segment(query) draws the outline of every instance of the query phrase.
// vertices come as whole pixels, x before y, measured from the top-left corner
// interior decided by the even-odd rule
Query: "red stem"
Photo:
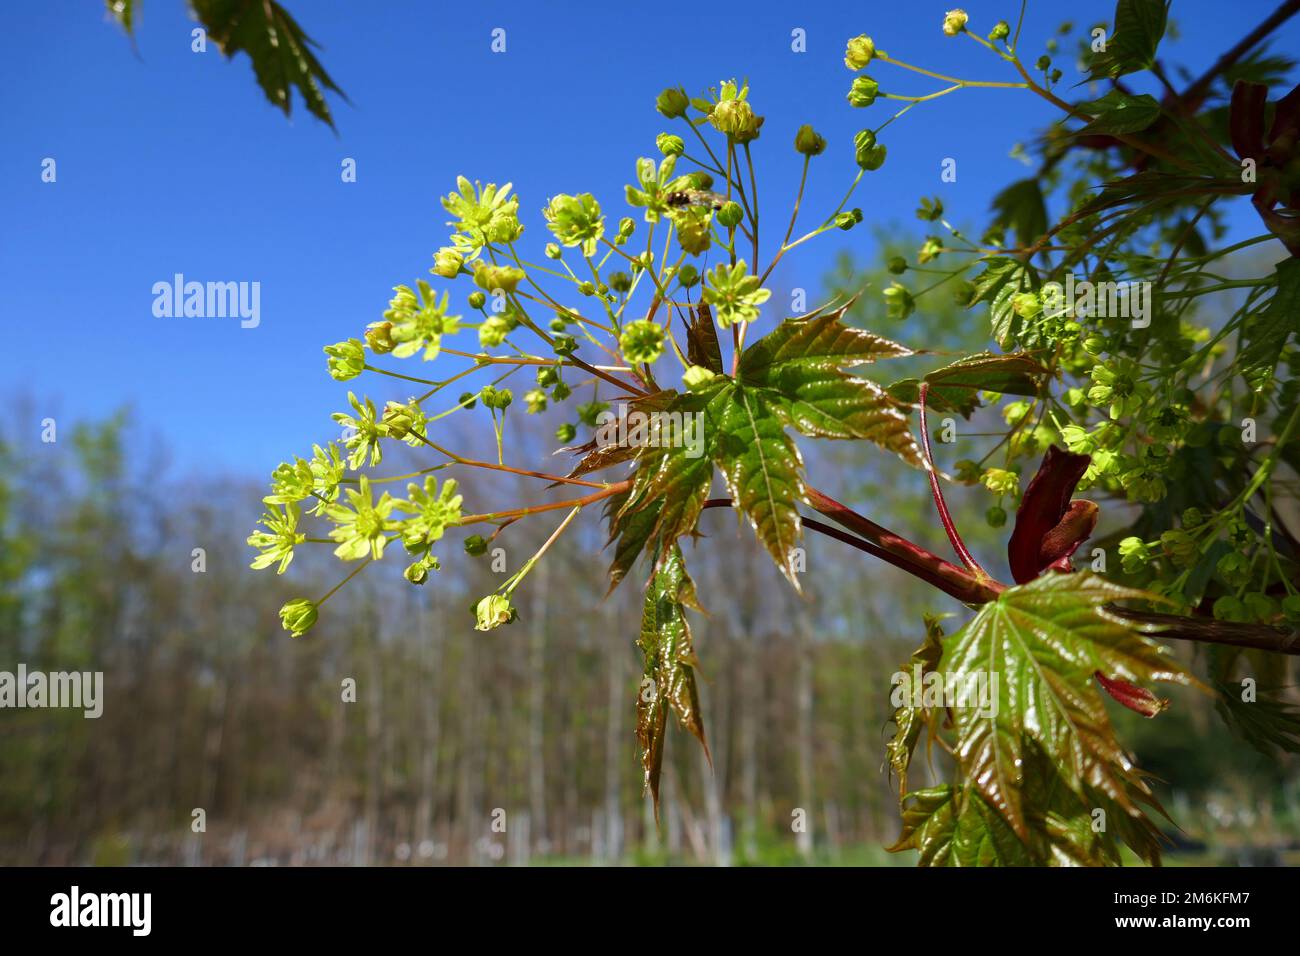
[[[928,477],[937,511],[945,531],[957,555],[964,565],[978,576],[992,579],[969,551],[961,537],[952,518],[945,499],[934,464],[928,427],[927,402],[929,383],[923,381],[919,388],[919,405],[921,430]]]
[[[810,529],[839,540],[912,574],[964,603],[981,604],[995,599],[1005,586],[986,577],[982,579],[883,527],[813,488],[808,488],[807,502],[816,510],[855,534],[851,535],[813,519],[803,518],[803,523]],[[704,508],[731,506],[731,498],[717,498],[706,501]]]
[[[996,599],[1007,586],[986,577],[982,579],[870,520],[810,486],[806,500],[816,510],[855,534],[849,534],[812,519],[802,518],[806,527],[857,548],[905,571],[969,605],[983,604]],[[1252,648],[1300,657],[1300,630],[1287,630],[1266,625],[1243,624],[1170,614],[1134,610],[1108,605],[1109,611],[1133,622],[1153,637]],[[703,508],[732,506],[730,497],[707,500]]]

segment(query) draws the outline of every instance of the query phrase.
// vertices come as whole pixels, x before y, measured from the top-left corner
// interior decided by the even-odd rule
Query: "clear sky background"
[[[462,4],[286,0],[352,105],[333,97],[338,136],[296,104],[291,122],[265,101],[246,58],[192,53],[188,9],[181,0],[142,0],[135,47],[94,1],[13,4],[0,38],[0,315],[5,335],[0,396],[31,395],[39,412],[67,421],[100,417],[125,404],[170,446],[179,469],[268,473],[276,462],[336,433],[328,414],[343,407],[346,388],[327,377],[321,345],[358,334],[382,312],[393,285],[423,277],[448,233],[439,200],[458,175],[516,184],[526,245],[536,253],[549,238],[538,211],[552,193],[592,191],[616,221],[636,156],[657,156],[653,137],[670,126],[652,108],[658,90],[679,83],[693,93],[731,76],[749,76],[757,110],[768,118],[756,151],[766,223],[783,228],[798,180],[799,158],[790,145],[797,126],[809,121],[829,139],[804,200],[809,228],[836,205],[853,173],[851,134],[893,110],[882,100],[865,113],[847,106],[843,42],[862,31],[902,59],[973,79],[1014,79],[1008,68],[972,42],[941,35],[942,1],[667,5],[505,0]],[[1052,108],[1019,91],[974,90],[916,109],[884,134],[890,158],[854,197],[870,223],[914,225],[918,196],[940,194],[954,223],[982,223],[995,190],[1027,173],[1007,152],[1052,118]],[[1168,47],[1167,61],[1199,72],[1275,7],[1263,0],[1175,2],[1180,39]],[[243,330],[236,319],[154,318],[152,286],[179,272],[194,280],[261,282],[261,325]],[[865,260],[875,251],[870,229],[829,235],[788,257],[771,284],[817,291],[835,253],[848,247]],[[1063,18],[1082,26],[1110,18],[1113,2],[1031,2],[1020,49],[1032,61]],[[871,72],[889,92],[922,93],[937,88],[927,79],[878,65]],[[1018,3],[970,1],[971,26],[983,35],[999,17],[1014,21]],[[1300,51],[1300,25],[1291,21],[1277,36],[1276,51]],[[1233,222],[1242,237],[1262,231],[1245,209]],[[958,160],[958,182],[939,182],[944,157]],[[57,184],[41,183],[41,161],[57,160]],[[506,29],[507,53],[491,53],[491,30]],[[358,182],[340,182],[343,158],[356,159]],[[790,51],[794,28],[806,30],[807,53]],[[455,311],[465,311],[463,280],[452,288]],[[1066,54],[1058,58],[1069,82],[1078,74]]]

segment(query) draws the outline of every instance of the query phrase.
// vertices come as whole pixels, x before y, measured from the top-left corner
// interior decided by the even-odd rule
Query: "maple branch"
[[[1200,77],[1183,92],[1180,98],[1184,103],[1191,103],[1195,109],[1216,77],[1234,64],[1251,49],[1288,19],[1300,11],[1300,0],[1286,0],[1272,14],[1232,48],[1226,52]]]
[[[530,515],[568,507],[579,508],[613,496],[632,487],[631,478],[620,482],[608,485],[602,490],[581,498],[552,502],[541,505],[512,509],[498,512],[463,516],[456,524],[464,525],[507,518],[514,519]]]
[[[1250,624],[1222,621],[1206,617],[1197,617],[1133,610],[1107,605],[1108,610],[1129,621],[1143,626],[1143,630],[1155,637],[1203,643],[1221,644],[1295,656],[1300,655],[1300,629],[1287,630],[1264,624]]]
[[[814,488],[809,487],[807,500],[814,509],[863,538],[875,548],[871,553],[925,581],[965,603],[980,604],[993,600],[1005,587],[997,582],[977,576],[863,516]]]
[[[873,522],[820,492],[809,487],[809,503],[817,510],[854,534],[806,517],[800,518],[806,527],[852,546],[911,574],[965,603],[982,604],[995,599],[1005,586],[988,579],[982,579],[899,535]],[[716,498],[705,501],[704,508],[729,506],[733,503],[731,498]]]
[[[807,501],[817,511],[853,533],[849,533],[811,518],[801,518],[805,527],[845,543],[901,569],[968,605],[980,605],[996,599],[1006,586],[994,581],[980,578],[865,517],[810,486]],[[1180,615],[1127,609],[1111,604],[1106,610],[1138,625],[1152,637],[1251,648],[1300,657],[1300,629],[1287,630],[1262,624],[1247,624]],[[716,498],[705,501],[704,508],[732,506],[731,498]]]

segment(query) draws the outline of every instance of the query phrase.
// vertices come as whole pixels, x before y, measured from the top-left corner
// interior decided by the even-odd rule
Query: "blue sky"
[[[352,102],[333,100],[338,136],[296,105],[291,122],[265,102],[246,59],[191,53],[189,12],[181,0],[143,0],[135,48],[93,3],[20,4],[8,13],[0,45],[0,315],[9,345],[0,384],[6,396],[25,392],[66,419],[94,418],[129,403],[142,424],[165,439],[181,469],[266,473],[281,459],[335,433],[328,414],[343,407],[346,389],[326,376],[320,346],[358,333],[383,310],[392,285],[424,276],[447,232],[439,200],[460,173],[486,181],[515,182],[531,249],[548,241],[538,210],[553,193],[592,191],[616,218],[637,156],[655,156],[654,136],[668,127],[652,106],[659,89],[679,83],[693,93],[730,76],[748,76],[757,110],[768,117],[756,153],[767,223],[785,223],[799,173],[791,137],[799,124],[810,121],[830,141],[805,198],[809,225],[834,207],[853,173],[851,134],[883,118],[851,109],[843,99],[851,76],[840,63],[845,39],[863,31],[896,56],[972,79],[1010,79],[1009,70],[972,42],[941,36],[944,3],[747,4],[739,16],[727,5],[673,8],[605,2],[358,3],[290,0],[285,4],[321,46],[320,57]],[[956,222],[980,223],[997,188],[1026,174],[1007,149],[1051,119],[1052,108],[1020,92],[976,90],[917,109],[886,131],[889,161],[854,197],[870,222],[911,224],[918,196],[938,193]],[[261,324],[250,330],[231,319],[154,318],[152,286],[179,273],[198,280],[260,282]],[[1272,10],[1273,2],[1174,3],[1181,38],[1166,55],[1198,72]],[[871,232],[833,233],[786,259],[773,284],[814,290],[837,250],[872,255]],[[1066,15],[1081,25],[1110,16],[1106,3],[1031,3],[1021,47],[1032,58]],[[926,79],[879,66],[872,71],[885,90],[918,94],[936,88]],[[1000,16],[1014,20],[1017,3],[966,3],[981,34]],[[1300,49],[1300,28],[1293,21],[1278,35],[1277,50]],[[958,160],[958,182],[939,182],[944,157]],[[491,53],[491,30],[506,29],[507,53]],[[343,184],[339,164],[355,158],[359,181]],[[57,183],[41,183],[41,162],[56,159]],[[791,52],[793,29],[806,30],[807,53]],[[467,290],[462,283],[452,296],[460,312]],[[1256,233],[1259,225],[1242,216],[1237,228]]]

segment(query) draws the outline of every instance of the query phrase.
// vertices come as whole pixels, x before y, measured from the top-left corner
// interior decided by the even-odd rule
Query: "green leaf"
[[[910,350],[887,339],[847,326],[840,320],[846,308],[806,319],[788,319],[742,354],[738,376],[743,385],[762,390],[764,399],[784,423],[811,437],[868,440],[895,453],[914,466],[920,467],[920,456],[905,413],[883,388],[868,380],[840,371],[844,367],[862,365],[879,359],[912,354]]]
[[[896,734],[886,746],[886,753],[891,770],[898,777],[900,801],[907,790],[907,773],[916,744],[924,727],[933,714],[922,708],[912,707],[907,702],[896,708],[892,719],[897,728]],[[926,613],[925,620],[926,635],[923,644],[912,653],[905,670],[909,675],[915,676],[918,666],[921,677],[937,668],[943,652],[941,618]]]
[[[995,223],[1013,229],[1020,247],[1028,247],[1047,231],[1047,213],[1044,199],[1038,179],[1031,177],[1013,183],[997,194],[992,201],[992,209]]]
[[[1038,284],[1037,273],[1020,260],[998,256],[985,260],[985,270],[974,281],[975,290],[969,303],[972,307],[982,301],[989,301],[992,334],[1001,347],[1008,348],[1013,342],[1021,321],[1012,308],[1012,299],[1018,293],[1036,288]]]
[[[710,407],[714,456],[724,476],[735,507],[747,517],[758,538],[797,591],[796,554],[802,531],[797,505],[807,498],[802,472],[803,464],[798,449],[786,433],[783,422],[766,400],[762,391],[728,383],[717,402]]]
[[[1278,262],[1275,271],[1277,290],[1264,308],[1247,315],[1241,330],[1245,344],[1240,359],[1241,373],[1258,388],[1266,387],[1266,379],[1259,374],[1275,369],[1289,336],[1300,335],[1300,260],[1293,257]]]
[[[973,280],[974,290],[968,306],[973,306],[982,301],[990,301],[1003,286],[1014,281],[1017,286],[1024,271],[1024,265],[1018,259],[1002,256],[994,256],[983,260],[985,270]]]
[[[848,306],[832,312],[803,319],[786,319],[771,332],[744,351],[739,367],[741,382],[778,388],[783,377],[800,375],[809,371],[827,371],[874,362],[879,359],[912,355],[911,349],[865,331],[845,325],[841,319]]]
[[[673,712],[682,728],[692,733],[708,751],[695,677],[696,660],[690,628],[685,616],[686,606],[699,610],[694,585],[687,573],[680,549],[675,544],[665,552],[649,583],[644,604],[639,646],[644,656],[643,680],[637,696],[637,733],[646,785],[654,800],[656,816],[658,812],[659,784],[668,711]]]
[[[670,418],[655,421],[681,421],[693,429],[691,441],[676,441],[670,432],[657,432],[648,436],[647,444],[642,447],[629,496],[616,515],[616,523],[612,531],[617,532],[622,523],[648,510],[654,510],[656,517],[643,542],[654,542],[662,554],[682,535],[693,531],[712,484],[714,465],[709,453],[716,438],[707,420],[711,403],[726,400],[720,397],[731,387],[727,379],[722,379],[703,392],[677,395],[662,409]]]
[[[977,793],[960,791],[949,784],[909,793],[903,800],[903,832],[898,841],[888,848],[892,853],[914,848],[919,851],[918,865],[965,867],[1030,865],[1034,862],[1026,847],[1004,821]]]
[[[291,89],[296,86],[311,114],[334,129],[334,122],[321,87],[346,97],[310,50],[316,46],[287,11],[273,0],[191,0],[191,7],[211,38],[229,59],[242,50],[251,59],[257,80],[268,100],[289,117],[291,110]]]
[[[610,585],[607,593],[611,593],[626,576],[645,549],[650,540],[658,519],[661,502],[654,502],[629,516],[619,515],[628,498],[627,492],[612,497],[606,501],[605,514],[610,523],[610,537],[608,543],[614,545],[614,557],[609,569]]]
[[[1216,708],[1226,724],[1262,755],[1275,761],[1281,752],[1300,753],[1300,710],[1283,697],[1284,687],[1269,688],[1256,687],[1253,700],[1243,700],[1243,687],[1239,684],[1215,682]]]
[[[1156,52],[1166,28],[1167,0],[1118,0],[1114,18],[1114,33],[1107,39],[1106,49],[1092,57],[1090,78],[1115,78],[1150,67],[1154,64]]]
[[[631,427],[618,427],[613,432],[620,439],[603,443],[594,438],[583,445],[574,447],[571,451],[584,454],[582,458],[566,477],[577,478],[619,464],[631,461],[643,453],[644,449],[642,445],[622,441],[623,437],[632,437]],[[647,414],[657,411],[669,411],[680,397],[674,390],[666,389],[640,397],[628,403],[628,412]]]
[[[1151,794],[1116,739],[1092,675],[1097,671],[1137,683],[1158,680],[1191,683],[1190,675],[1170,658],[1166,649],[1141,634],[1104,606],[1113,601],[1149,597],[1087,573],[1069,574],[1049,573],[1023,586],[1008,588],[951,639],[942,671],[951,679],[969,680],[974,674],[997,680],[994,715],[974,705],[955,708],[956,749],[961,774],[1025,841],[1030,838],[1025,809],[1025,764],[1028,748],[1037,747],[1076,795],[1098,790],[1135,818],[1143,815],[1134,800]]]
[[[956,827],[956,817],[959,810],[957,789],[950,785],[944,785],[912,792],[901,799],[903,828],[899,839],[887,849],[891,852],[899,852],[909,849],[919,850],[920,855],[919,866],[946,866],[952,858],[952,843]]]
[[[584,456],[566,477],[571,478],[578,478],[609,467],[634,460],[642,450],[634,445],[618,444],[597,445],[593,440],[589,449]]]
[[[1094,119],[1080,130],[1080,134],[1126,134],[1142,131],[1156,121],[1160,114],[1160,103],[1150,94],[1134,95],[1113,89],[1100,99],[1083,105],[1081,110],[1094,115]]]
[[[927,403],[929,409],[940,412],[957,412],[968,418],[979,405],[979,390],[1025,396],[1037,396],[1048,370],[1026,352],[998,355],[988,352],[970,356],[925,375],[924,380],[930,384]],[[890,385],[887,390],[896,400],[910,404],[918,403],[921,380],[905,379]]]

